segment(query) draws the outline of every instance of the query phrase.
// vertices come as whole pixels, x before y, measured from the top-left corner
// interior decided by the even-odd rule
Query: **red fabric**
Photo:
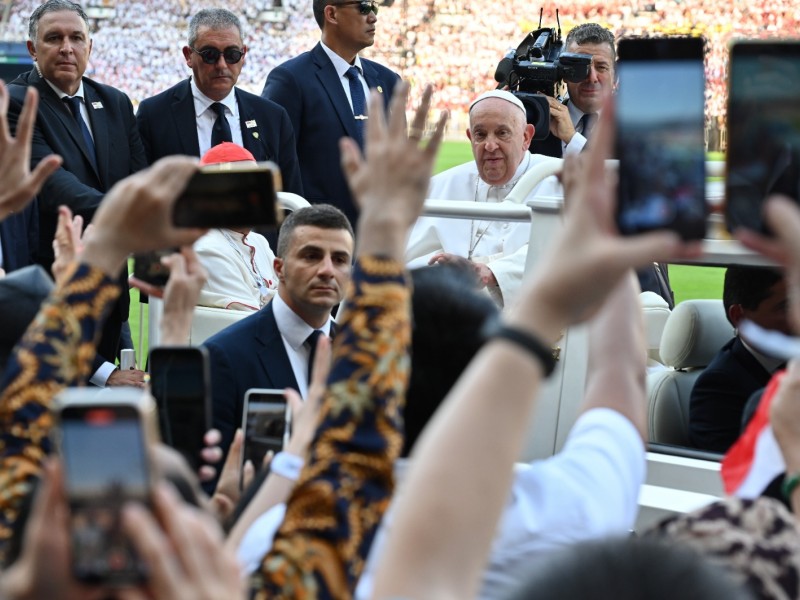
[[[770,409],[772,400],[785,373],[785,370],[779,370],[772,378],[767,386],[757,409],[753,417],[744,432],[726,454],[722,462],[721,471],[725,492],[730,495],[734,494],[741,486],[753,468],[759,468],[756,446],[759,438],[766,428],[770,428]]]
[[[206,165],[246,161],[256,161],[254,155],[244,148],[236,144],[229,142],[223,142],[209,149],[203,156],[200,161],[200,165]]]

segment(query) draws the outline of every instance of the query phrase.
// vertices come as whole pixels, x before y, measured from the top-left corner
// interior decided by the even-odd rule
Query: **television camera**
[[[499,83],[498,88],[508,87],[509,91],[521,100],[526,108],[527,122],[533,124],[535,129],[534,139],[542,140],[548,137],[550,130],[550,110],[546,96],[555,97],[559,83],[565,81],[576,83],[582,81],[588,76],[592,58],[590,54],[563,52],[564,44],[561,37],[560,21],[556,10],[557,28],[541,28],[543,9],[541,9],[538,29],[527,34],[518,47],[510,50],[498,64],[495,74],[495,80]]]

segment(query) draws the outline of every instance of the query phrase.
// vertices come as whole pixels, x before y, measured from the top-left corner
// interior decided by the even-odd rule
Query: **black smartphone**
[[[702,239],[706,231],[704,109],[704,39],[696,37],[644,38],[621,39],[618,45],[618,68],[619,83],[616,101],[616,155],[619,161],[617,224],[621,234],[628,235],[658,229],[673,229],[685,240]]]
[[[267,452],[271,450],[276,453],[282,450],[288,442],[291,424],[291,414],[282,390],[253,388],[248,390],[245,395],[243,421],[242,428],[244,433],[243,462],[251,460],[256,469],[259,470]]]
[[[770,233],[762,218],[762,204],[768,195],[778,193],[800,201],[800,41],[740,41],[731,46],[729,69],[729,87],[727,116],[726,195],[725,213],[727,228],[732,231],[741,226],[766,233]]]
[[[159,287],[164,287],[169,277],[169,269],[161,263],[161,258],[180,251],[176,248],[156,251],[144,254],[138,254],[134,255],[134,277],[152,285]]]
[[[151,391],[156,401],[159,426],[163,441],[180,452],[194,469],[202,463],[200,455],[204,445],[203,439],[205,434],[211,427],[212,415],[211,410],[210,374],[208,352],[204,347],[190,347],[156,347],[151,350],[148,364],[149,370]]]
[[[177,199],[173,209],[173,224],[178,227],[222,228],[259,226],[264,227],[277,227],[277,193],[281,188],[281,176],[277,165],[271,162],[253,163],[238,162],[204,166],[190,179],[185,190]]]
[[[146,579],[147,569],[124,534],[121,518],[121,509],[126,502],[135,501],[149,507],[151,495],[151,471],[148,458],[148,412],[152,411],[152,400],[146,392],[129,388],[121,388],[95,391],[85,388],[69,388],[57,397],[57,424],[56,437],[64,467],[65,481],[70,510],[72,569],[77,580],[90,584],[121,585],[139,584]]]

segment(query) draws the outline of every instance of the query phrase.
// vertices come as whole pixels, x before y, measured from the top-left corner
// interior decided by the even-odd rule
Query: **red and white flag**
[[[773,398],[786,371],[782,370],[774,375],[767,386],[757,409],[753,417],[744,432],[730,449],[722,461],[721,474],[726,494],[746,499],[752,499],[760,496],[766,487],[779,475],[785,471],[785,466],[781,452],[773,433],[770,423],[770,409]]]

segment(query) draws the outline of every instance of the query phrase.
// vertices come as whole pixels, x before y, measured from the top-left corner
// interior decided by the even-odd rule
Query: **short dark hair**
[[[707,598],[724,598],[728,600],[745,600],[753,597],[725,571],[685,545],[671,545],[655,540],[631,538],[612,538],[604,540],[580,543],[563,549],[528,565],[529,576],[514,593],[506,596],[507,600],[521,600],[531,598],[542,600],[667,600],[676,597],[676,583],[680,584],[680,597],[686,600],[703,600]]]
[[[748,310],[755,310],[770,294],[770,288],[783,279],[782,272],[774,268],[733,265],[726,270],[723,289],[723,304],[727,316],[731,306],[737,304]]]
[[[334,4],[329,0],[314,0],[312,5],[312,9],[314,12],[314,19],[317,23],[322,30],[322,26],[325,21],[325,7],[329,4]]]
[[[198,29],[201,27],[206,27],[212,30],[220,30],[235,27],[241,39],[242,35],[242,29],[240,20],[235,14],[228,10],[223,8],[207,8],[199,11],[190,19],[188,33],[188,45],[194,48],[198,35]]]
[[[35,43],[38,33],[38,25],[41,18],[46,14],[54,12],[71,11],[79,15],[85,23],[89,32],[89,25],[88,16],[80,5],[69,0],[48,0],[37,7],[31,14],[29,20],[28,35],[30,40]]]
[[[295,229],[300,226],[311,226],[326,229],[342,229],[347,231],[354,240],[355,236],[351,224],[343,212],[334,206],[327,204],[316,204],[311,206],[301,208],[290,213],[283,222],[280,228],[277,245],[276,255],[281,258],[285,258]]]
[[[474,274],[452,266],[441,265],[413,270],[411,274],[413,284],[412,303],[413,324],[410,379],[404,411],[405,431],[404,447],[401,456],[408,456],[418,437],[440,404],[484,343],[480,331],[487,319],[496,317],[498,309],[489,296],[479,291]]]
[[[564,45],[565,51],[573,43],[577,45],[592,44],[608,44],[612,52],[612,59],[616,60],[615,38],[613,33],[609,30],[596,23],[585,23],[575,27],[567,34]]]

